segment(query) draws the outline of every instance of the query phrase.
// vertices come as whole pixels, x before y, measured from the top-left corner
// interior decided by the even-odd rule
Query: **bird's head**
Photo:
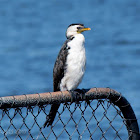
[[[68,26],[66,33],[66,37],[68,38],[77,34],[81,34],[83,31],[92,30],[89,28],[85,28],[83,24],[72,24]]]

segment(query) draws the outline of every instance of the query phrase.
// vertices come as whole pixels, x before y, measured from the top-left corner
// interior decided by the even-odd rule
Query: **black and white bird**
[[[68,26],[66,33],[67,40],[65,42],[60,51],[54,66],[53,73],[53,85],[54,91],[67,91],[65,90],[71,91],[75,90],[77,88],[81,81],[85,72],[86,57],[85,52],[85,46],[84,48],[85,39],[83,34],[80,34],[84,31],[90,30],[90,28],[85,28],[83,24],[72,24]],[[47,124],[47,127],[53,123],[55,117],[60,104],[53,104],[51,107],[50,113],[49,114],[46,118],[46,122],[44,124],[44,129]]]

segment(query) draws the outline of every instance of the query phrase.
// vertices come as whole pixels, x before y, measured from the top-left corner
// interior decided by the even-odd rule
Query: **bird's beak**
[[[81,28],[83,29],[79,29],[78,32],[79,33],[84,32],[82,31],[92,30],[89,28]]]

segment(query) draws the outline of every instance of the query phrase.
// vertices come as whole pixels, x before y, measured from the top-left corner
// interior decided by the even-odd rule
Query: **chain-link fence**
[[[85,94],[85,96],[79,96],[76,102],[71,103],[71,95],[68,91],[62,92],[57,92],[36,94],[15,96],[3,97],[0,98],[0,139],[19,140],[36,140],[51,139],[49,140],[58,139],[78,139],[111,140],[115,139],[120,140],[139,140],[140,138],[138,123],[132,108],[128,101],[119,93],[111,89],[107,88],[93,88],[89,90],[82,90]],[[43,125],[50,110],[50,106],[54,103],[62,103],[58,111],[55,119],[52,126],[47,127],[43,129]]]

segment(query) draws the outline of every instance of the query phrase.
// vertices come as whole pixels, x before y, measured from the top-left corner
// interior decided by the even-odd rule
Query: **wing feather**
[[[60,84],[61,80],[64,76],[66,65],[66,61],[68,53],[68,49],[67,44],[69,40],[66,40],[66,41],[62,47],[59,53],[54,66],[53,73],[53,83],[54,91],[60,91]]]

